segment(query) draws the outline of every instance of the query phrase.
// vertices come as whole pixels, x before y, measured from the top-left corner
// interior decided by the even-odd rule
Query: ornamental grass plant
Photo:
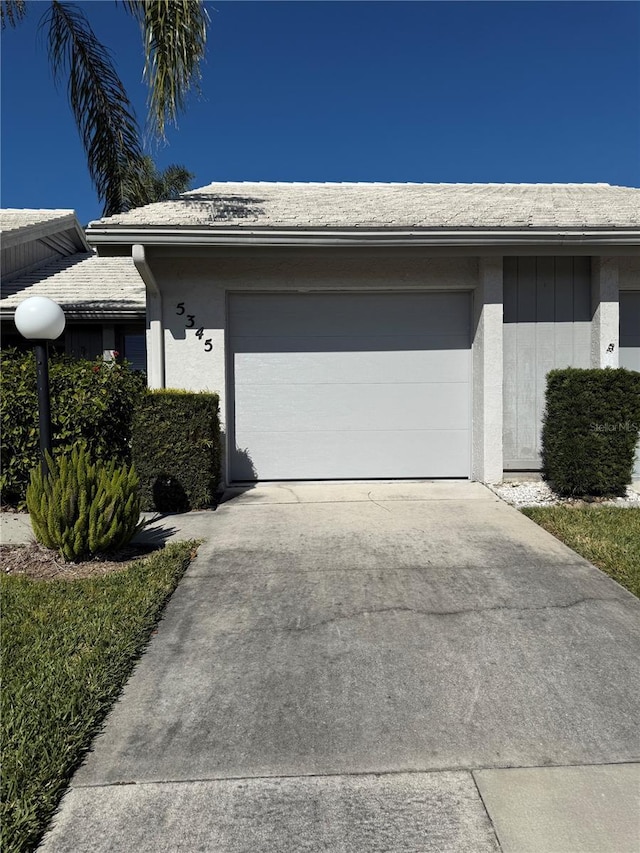
[[[56,550],[67,561],[75,562],[116,551],[129,543],[135,533],[141,528],[138,489],[139,481],[133,466],[121,465],[114,461],[92,461],[86,445],[77,444],[70,453],[53,457],[47,453],[47,473],[39,466],[33,469],[27,491],[27,505],[36,539],[46,547]]]

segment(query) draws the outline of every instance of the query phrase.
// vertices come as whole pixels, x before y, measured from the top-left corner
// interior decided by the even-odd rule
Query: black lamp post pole
[[[48,351],[48,341],[36,341],[35,348],[39,418],[39,425],[41,464],[43,476],[49,472],[46,459],[46,453],[51,454],[52,449],[51,434],[51,422],[49,388]]]

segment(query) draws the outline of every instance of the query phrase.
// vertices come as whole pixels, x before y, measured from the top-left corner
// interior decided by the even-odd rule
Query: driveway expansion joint
[[[494,821],[485,801],[475,776],[475,772],[471,771],[470,773],[475,789],[492,831],[498,851],[503,851],[503,850]]]
[[[369,769],[346,772],[342,771],[331,772],[283,773],[247,775],[209,775],[190,778],[164,778],[103,782],[79,783],[71,782],[70,789],[106,789],[114,787],[189,784],[212,782],[251,782],[289,780],[325,779],[372,777],[416,776],[425,775],[432,776],[452,774],[466,774],[472,776],[475,785],[475,773],[489,771],[586,769],[640,765],[640,757],[623,761],[585,762],[573,764],[514,764],[502,765],[498,764],[466,766],[455,765],[432,768],[404,768],[387,770],[383,769]]]

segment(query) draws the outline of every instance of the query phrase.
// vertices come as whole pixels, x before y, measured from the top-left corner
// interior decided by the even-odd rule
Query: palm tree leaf
[[[184,166],[176,165],[169,166],[161,173],[150,155],[144,155],[140,164],[136,164],[135,168],[130,172],[125,173],[123,185],[123,192],[126,199],[128,209],[139,207],[153,203],[175,199],[183,192],[189,189],[194,178],[194,174],[188,171]]]
[[[27,10],[25,0],[1,0],[0,5],[0,15],[2,30],[8,24],[15,28],[19,22],[26,16]]]
[[[184,166],[173,164],[166,167],[160,175],[162,183],[162,187],[163,195],[166,200],[172,200],[177,198],[180,194],[189,190],[196,175],[190,172]]]
[[[54,0],[41,23],[48,26],[48,46],[54,81],[59,82],[61,77],[66,76],[68,98],[87,156],[89,171],[99,197],[104,203],[103,215],[109,215],[128,209],[123,184],[125,171],[134,172],[142,157],[139,132],[134,112],[112,62],[109,51],[99,42],[83,12],[73,5]]]
[[[192,87],[199,88],[201,62],[204,58],[209,17],[202,0],[124,0],[124,5],[140,22],[143,34],[145,57],[144,78],[149,88],[148,108],[150,125],[153,132],[161,138],[165,138],[165,127],[167,123],[177,124],[177,116],[184,108],[186,95]]]

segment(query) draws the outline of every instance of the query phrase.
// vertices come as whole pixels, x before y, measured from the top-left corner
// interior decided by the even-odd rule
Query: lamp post
[[[37,382],[41,462],[43,474],[47,474],[46,452],[52,452],[48,360],[48,342],[57,339],[62,333],[65,327],[65,316],[61,307],[55,301],[43,296],[36,296],[25,299],[16,309],[14,320],[16,326],[21,335],[27,339],[34,341]]]

